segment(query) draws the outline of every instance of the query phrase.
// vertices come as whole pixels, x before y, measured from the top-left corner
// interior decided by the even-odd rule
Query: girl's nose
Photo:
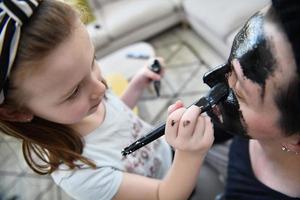
[[[93,94],[91,96],[92,101],[93,100],[97,100],[100,96],[101,95]]]
[[[101,97],[105,90],[105,85],[99,80],[95,80],[93,81],[92,92],[90,96],[91,100],[98,100],[100,97],[101,99]]]

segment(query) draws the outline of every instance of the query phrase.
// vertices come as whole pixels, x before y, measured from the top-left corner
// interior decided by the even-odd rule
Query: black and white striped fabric
[[[37,0],[0,0],[0,104],[4,102],[6,91],[7,83],[11,68],[14,62],[15,57],[17,52],[19,42],[21,29],[22,25],[26,23],[33,13],[39,4]]]

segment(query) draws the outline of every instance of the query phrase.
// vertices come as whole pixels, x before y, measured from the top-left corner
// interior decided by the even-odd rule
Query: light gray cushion
[[[186,0],[182,2],[185,14],[192,28],[206,41],[225,59],[227,59],[230,51],[231,43],[234,35],[239,28],[244,24],[247,19],[259,10],[267,5],[271,0],[253,0],[249,1],[231,0],[225,0],[221,1],[217,0]]]
[[[104,46],[108,44],[110,40],[109,36],[106,30],[103,26],[103,22],[99,19],[97,19],[97,20],[87,25],[87,30],[90,36],[92,41],[96,48],[99,48]]]
[[[128,0],[126,1],[119,1],[110,3],[105,5],[102,9],[102,16],[105,23],[105,27],[111,37],[119,37],[127,33],[127,34],[143,26],[146,26],[151,23],[161,19],[169,15],[174,14],[175,10],[174,2],[163,0]]]
[[[224,1],[216,0],[185,0],[183,3],[187,14],[191,15],[200,23],[209,28],[219,37],[225,40],[230,33],[234,30],[241,26],[250,16],[269,3],[269,0],[253,0],[249,1],[233,0],[222,0]]]

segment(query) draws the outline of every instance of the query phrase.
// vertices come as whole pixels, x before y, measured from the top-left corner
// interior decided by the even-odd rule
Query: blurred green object
[[[83,19],[82,19],[85,24],[87,24],[95,20],[95,17],[91,8],[88,2],[88,0],[69,0],[69,2],[70,2],[74,5],[81,11],[82,11],[83,15]]]

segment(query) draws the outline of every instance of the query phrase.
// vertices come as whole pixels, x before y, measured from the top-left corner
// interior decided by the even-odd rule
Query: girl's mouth
[[[101,102],[100,100],[99,102],[90,108],[90,110],[92,110],[98,107]]]

